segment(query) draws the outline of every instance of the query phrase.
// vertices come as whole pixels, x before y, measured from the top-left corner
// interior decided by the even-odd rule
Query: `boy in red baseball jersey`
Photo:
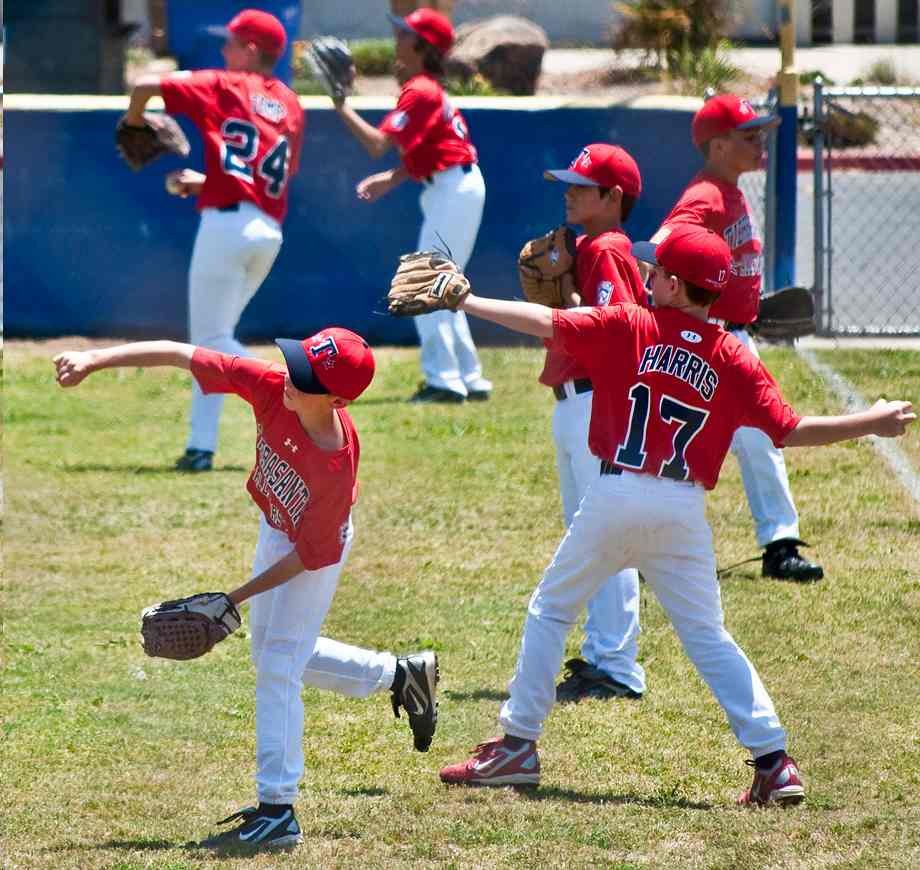
[[[195,195],[201,216],[189,270],[189,336],[192,343],[233,355],[246,355],[246,350],[234,337],[239,317],[270,271],[282,243],[281,225],[287,210],[289,182],[298,169],[305,119],[296,95],[271,72],[287,45],[283,24],[269,13],[251,9],[242,11],[220,30],[227,39],[223,49],[227,70],[186,71],[141,77],[133,89],[127,116],[128,123],[141,124],[144,107],[151,96],[162,95],[167,112],[187,115],[200,131],[204,146],[205,174],[187,168],[170,174],[166,189],[179,196]],[[194,383],[186,452],[175,465],[184,471],[210,471],[217,442],[223,395],[206,396]]]
[[[227,595],[235,605],[251,599],[250,622],[253,662],[256,669],[256,783],[259,803],[222,821],[240,821],[235,828],[202,841],[202,848],[270,849],[292,847],[303,839],[292,808],[303,771],[304,712],[301,694],[304,684],[359,698],[389,687],[395,714],[405,708],[417,750],[427,751],[437,724],[437,658],[432,651],[401,657],[351,646],[319,636],[353,539],[351,511],[357,496],[357,473],[360,449],[356,428],[345,407],[370,384],[375,368],[372,350],[358,334],[331,326],[302,341],[277,339],[288,367],[171,341],[140,342],[101,350],[63,352],[54,358],[58,382],[65,387],[77,386],[89,373],[111,367],[168,365],[190,370],[205,393],[235,393],[251,404],[257,425],[255,462],[245,487],[262,513],[252,579]]]
[[[473,252],[484,208],[485,185],[465,120],[449,100],[443,88],[444,59],[454,42],[454,31],[447,17],[429,8],[419,8],[404,18],[390,15],[396,34],[395,65],[402,88],[395,108],[376,128],[364,120],[343,99],[332,101],[344,123],[373,159],[381,156],[395,146],[402,162],[397,168],[366,177],[357,186],[357,195],[362,201],[373,202],[410,178],[424,186],[419,202],[424,217],[417,244],[417,250],[446,249],[462,270]],[[492,383],[485,378],[464,312],[441,310],[414,318],[421,345],[421,367],[425,380],[410,401],[455,403],[489,399]]]
[[[575,281],[577,291],[572,305],[599,306],[621,303],[645,305],[646,291],[631,251],[631,241],[622,228],[641,192],[641,174],[632,156],[621,147],[604,143],[591,143],[582,149],[567,169],[546,170],[544,178],[565,183],[566,222],[582,226],[585,232],[576,238]],[[637,660],[639,625],[639,582],[637,570],[628,567],[609,580],[609,595],[592,599],[588,608],[583,659],[570,659],[566,664],[569,676],[557,687],[557,701],[569,702],[585,697],[640,697],[645,690],[645,672]],[[552,424],[565,526],[569,526],[589,485],[597,478],[600,460],[587,448],[593,384],[584,366],[576,358],[549,344],[539,381],[552,389],[556,399]]]
[[[705,517],[704,490],[713,488],[736,428],[756,425],[778,446],[820,445],[869,434],[891,437],[902,434],[915,417],[908,402],[879,401],[868,411],[836,417],[800,417],[783,399],[772,377],[736,338],[708,319],[709,308],[727,282],[732,256],[722,237],[704,228],[680,224],[661,244],[635,244],[634,255],[654,265],[651,281],[652,310],[629,304],[567,311],[526,303],[488,300],[470,295],[461,303],[468,313],[550,341],[583,363],[594,385],[589,444],[601,467],[530,602],[517,669],[499,719],[506,735],[480,744],[472,758],[440,770],[443,782],[470,785],[537,784],[541,775],[536,743],[554,701],[554,678],[563,655],[566,635],[582,608],[611,573],[636,565],[668,614],[687,654],[725,711],[737,739],[753,755],[754,781],[738,800],[743,804],[798,803],[805,792],[794,761],[786,753],[786,735],[755,669],[725,629],[710,530]]]
[[[732,270],[726,289],[711,307],[710,316],[723,321],[725,327],[757,357],[757,349],[747,327],[758,318],[763,262],[761,241],[744,195],[737,182],[741,174],[761,168],[765,132],[781,122],[777,115],[758,115],[747,101],[729,93],[709,99],[692,119],[692,142],[705,155],[705,166],[691,181],[652,240],[663,240],[672,224],[691,223],[709,228],[723,236],[732,253]],[[762,573],[766,577],[808,582],[823,578],[823,569],[800,555],[799,520],[782,454],[760,430],[744,426],[737,431],[731,448],[738,461],[749,506],[754,519],[758,546],[763,548]]]

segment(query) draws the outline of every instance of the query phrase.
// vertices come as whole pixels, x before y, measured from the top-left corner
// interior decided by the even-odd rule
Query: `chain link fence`
[[[920,88],[876,87],[829,88],[815,82],[813,116],[803,118],[803,134],[814,146],[814,275],[813,284],[819,315],[819,332],[828,335],[920,335]]]

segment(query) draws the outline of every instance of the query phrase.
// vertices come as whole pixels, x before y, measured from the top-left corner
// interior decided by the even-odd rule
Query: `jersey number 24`
[[[710,412],[687,405],[668,395],[662,395],[659,403],[658,414],[665,423],[678,422],[678,426],[673,435],[673,452],[671,458],[663,463],[655,473],[659,476],[681,481],[688,480],[689,472],[685,459],[686,448],[703,427]],[[646,458],[645,443],[652,396],[651,388],[641,382],[633,385],[628,394],[632,405],[626,440],[617,450],[615,460],[617,464],[629,468],[642,469]]]
[[[223,170],[227,173],[251,182],[253,178],[253,163],[258,153],[259,145],[259,131],[255,125],[245,120],[231,118],[224,121],[221,128],[223,141],[221,149]],[[256,168],[258,174],[266,183],[266,193],[276,199],[283,194],[288,179],[289,165],[289,146],[286,137],[280,136],[277,141],[266,153]]]

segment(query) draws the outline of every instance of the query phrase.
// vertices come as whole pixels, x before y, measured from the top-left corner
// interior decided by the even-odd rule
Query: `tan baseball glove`
[[[518,258],[519,278],[525,298],[530,302],[556,308],[564,307],[572,301],[576,287],[573,274],[576,248],[574,230],[563,225],[540,237],[527,242],[521,250]]]
[[[400,259],[398,268],[392,280],[388,296],[388,312],[395,316],[414,316],[444,309],[455,310],[470,291],[469,281],[454,262],[441,253],[434,251],[420,251],[404,255]]]
[[[176,120],[166,113],[144,113],[144,126],[136,126],[128,124],[124,115],[118,122],[115,135],[116,149],[132,170],[138,171],[151,163],[163,154],[172,153],[184,157],[190,153],[190,143]]]
[[[185,598],[163,602],[144,609],[141,628],[144,650],[147,655],[178,660],[186,660],[196,658],[208,652],[218,643],[241,626],[241,617],[236,607],[224,593],[202,593]]]

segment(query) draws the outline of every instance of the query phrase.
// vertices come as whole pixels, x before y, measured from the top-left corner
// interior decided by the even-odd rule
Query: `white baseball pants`
[[[506,734],[537,741],[555,700],[554,679],[564,654],[565,638],[585,604],[612,573],[636,565],[668,615],[688,656],[723,708],[736,738],[754,757],[786,747],[786,735],[757,672],[725,628],[710,528],[705,518],[704,490],[698,485],[625,472],[620,475],[600,475],[589,487],[572,523],[530,601],[516,673],[509,686],[510,696],[501,709],[500,722]]]
[[[245,347],[235,339],[234,334],[241,314],[270,271],[282,244],[281,226],[252,203],[240,202],[238,210],[225,212],[209,207],[202,211],[191,260],[189,276],[189,339],[191,343],[234,355],[249,355]],[[214,451],[217,445],[219,421],[224,399],[223,393],[204,395],[194,378],[187,448]]]
[[[730,448],[739,463],[743,484],[752,516],[755,522],[757,543],[759,547],[764,547],[773,541],[799,537],[798,515],[791,493],[783,454],[761,430],[749,427],[736,429]],[[756,346],[746,330],[736,330],[731,333],[741,341],[754,356],[760,358]]]
[[[423,220],[417,250],[437,250],[447,251],[460,268],[464,269],[473,251],[483,212],[485,200],[485,185],[479,166],[474,164],[467,173],[458,165],[433,175],[431,184],[426,183],[420,198]],[[421,344],[421,367],[427,385],[466,395],[469,390],[490,391],[493,385],[483,377],[481,365],[469,328],[465,313],[443,310],[413,318]]]
[[[641,695],[646,686],[644,669],[637,663],[640,601],[638,572],[633,568],[627,568],[611,577],[589,601],[582,655],[588,662]],[[553,414],[552,427],[565,526],[570,526],[584,494],[599,475],[600,461],[588,449],[588,436],[593,392],[575,394],[573,383],[569,381],[562,385],[566,392],[566,399],[557,401]]]
[[[330,606],[353,539],[353,531],[350,527],[341,562],[318,570],[302,572],[284,584],[252,598],[249,617],[253,661],[256,671],[256,784],[259,801],[270,803],[294,803],[304,770],[303,740],[304,732],[304,709],[301,695],[304,684],[358,698],[392,687],[397,661],[393,654],[357,648],[318,635]],[[260,520],[259,536],[253,567],[253,577],[265,570],[294,549],[286,535],[270,526],[263,516]]]

